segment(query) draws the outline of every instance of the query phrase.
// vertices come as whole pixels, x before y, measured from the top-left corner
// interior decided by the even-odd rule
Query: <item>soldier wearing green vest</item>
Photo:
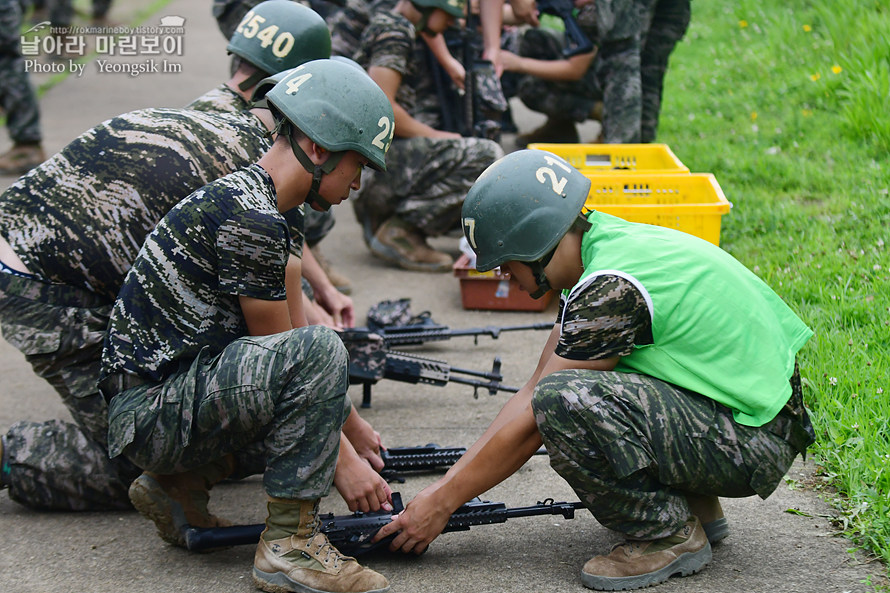
[[[379,532],[378,539],[400,531],[391,546],[420,553],[443,529],[450,514],[461,504],[496,485],[516,471],[544,443],[553,468],[567,480],[599,523],[628,539],[607,554],[590,559],[581,570],[582,584],[596,590],[637,589],[700,571],[711,559],[711,545],[730,533],[718,497],[770,496],[794,461],[813,441],[813,430],[802,402],[795,357],[813,333],[766,284],[723,250],[705,241],[675,230],[625,221],[603,213],[582,211],[591,182],[561,158],[543,151],[525,150],[504,156],[480,175],[461,208],[464,233],[477,256],[478,271],[502,267],[536,298],[552,288],[563,291],[555,327],[528,382],[505,406],[480,439],[444,477],[418,494],[402,513]]]

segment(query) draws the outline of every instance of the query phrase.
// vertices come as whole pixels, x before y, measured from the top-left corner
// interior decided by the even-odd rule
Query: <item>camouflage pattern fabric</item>
[[[19,422],[11,426],[4,438],[4,453],[10,469],[10,498],[31,508],[57,510],[104,510],[130,508],[127,492],[130,482],[142,472],[125,459],[109,460],[107,452],[107,404],[96,388],[101,351],[110,308],[94,295],[82,290],[0,272],[0,315],[3,338],[23,353],[35,372],[54,387],[77,424],[53,420],[42,422]]]
[[[590,67],[581,80],[569,82],[557,82],[544,80],[530,75],[514,77],[514,82],[517,86],[517,95],[528,108],[551,117],[565,118],[569,117],[578,122],[588,120],[595,104],[602,99],[602,91],[597,81],[594,68]],[[562,35],[552,30],[531,28],[525,31],[518,40],[518,53],[523,56],[544,60],[553,60],[562,59],[562,51],[565,44]],[[582,29],[590,36],[592,32],[582,25]]]
[[[344,330],[339,334],[348,352],[348,364],[349,374],[352,379],[360,379],[375,382],[384,378],[386,368],[387,350],[383,337],[376,333],[366,331],[350,330]]]
[[[397,4],[396,0],[346,0],[345,6],[334,14],[328,21],[331,32],[332,42],[332,55],[336,55],[351,58],[355,55],[359,48],[362,35],[370,20],[372,15],[382,12],[389,12]]]
[[[177,369],[181,360],[192,360],[207,348],[211,357],[232,341],[249,334],[239,301],[241,296],[265,300],[285,300],[285,267],[289,252],[289,233],[284,217],[278,212],[274,185],[269,174],[257,165],[252,165],[201,188],[182,201],[165,216],[149,236],[125,281],[112,310],[102,362],[101,378],[121,372],[153,381],[162,381]]]
[[[591,360],[630,355],[635,345],[641,346],[653,343],[650,313],[645,298],[634,284],[620,276],[604,274],[595,277],[581,290],[572,291],[570,298],[561,297],[559,319],[562,329],[554,352],[561,357],[576,360]]]
[[[356,198],[365,201],[365,207],[380,221],[395,214],[427,236],[437,236],[459,226],[460,209],[466,194],[478,175],[492,162],[503,155],[503,149],[493,140],[478,138],[447,139],[418,137],[405,138],[396,137],[388,151],[386,172],[366,170],[362,175],[362,187]],[[406,19],[395,12],[376,13],[363,34],[360,48],[354,59],[366,69],[375,66],[388,68],[400,73],[403,77],[395,99],[410,114],[415,115],[420,81],[429,79],[429,71],[415,41],[415,27]],[[427,82],[421,88],[433,88]],[[436,97],[427,93],[423,97]]]
[[[538,382],[531,405],[553,469],[569,482],[581,500],[601,524],[630,537],[645,540],[665,537],[677,531],[691,513],[682,491],[725,497],[770,496],[798,454],[789,443],[793,421],[782,414],[763,427],[755,428],[734,423],[731,410],[707,398],[642,374],[575,370],[556,372]]]
[[[690,512],[682,491],[727,497],[770,496],[802,447],[796,440],[795,417],[809,424],[802,406],[758,428],[737,424],[730,409],[701,395],[643,374],[573,369],[550,374],[536,385],[532,406],[553,467],[570,485],[602,525],[637,539],[657,539],[675,533],[687,519]],[[634,347],[653,343],[650,312],[641,292],[630,282],[616,275],[599,275],[562,298],[558,320],[562,330],[554,353],[571,360],[595,360],[630,354]],[[790,383],[799,390],[799,375],[795,372]]]
[[[413,316],[411,310],[409,297],[395,300],[387,300],[381,301],[370,308],[367,314],[367,323],[369,327],[378,327],[399,326],[408,324],[411,320]]]
[[[212,13],[217,22],[219,28],[226,40],[230,39],[246,13],[264,0],[213,0]],[[326,19],[339,10],[337,5],[342,2],[326,2],[322,0],[308,0],[298,2],[309,7]]]
[[[153,472],[172,473],[187,471],[261,440],[267,450],[264,488],[271,497],[310,500],[325,496],[330,490],[339,449],[340,431],[349,409],[344,403],[348,386],[346,350],[334,331],[317,325],[267,336],[240,338],[230,343],[215,357],[206,350],[161,383],[138,386],[116,395],[110,403],[109,438],[111,456],[123,453],[137,465]]]
[[[73,0],[47,0],[48,16],[52,26],[71,26],[74,14]],[[91,14],[94,19],[105,17],[109,11],[113,0],[92,0],[91,5]]]
[[[197,98],[188,104],[185,108],[201,111],[220,113],[236,113],[243,112],[249,109],[249,103],[240,95],[225,84],[222,84]]]
[[[614,143],[652,142],[655,138],[663,85],[669,57],[676,44],[684,35],[691,16],[690,0],[599,0],[595,3],[600,44],[597,59],[594,66],[598,83],[603,92],[603,134],[605,142]]]
[[[125,458],[109,459],[105,447],[91,438],[78,426],[58,420],[50,420],[43,422],[22,421],[13,424],[3,437],[4,455],[7,460],[9,472],[8,478],[10,499],[31,508],[42,510],[77,511],[97,511],[124,510],[132,508],[127,493],[130,483],[143,472]],[[60,468],[77,468],[77,471],[66,471],[60,474]]]
[[[503,149],[494,141],[483,138],[467,138],[451,139],[416,137],[412,138],[395,138],[387,154],[387,172],[365,170],[362,174],[362,186],[357,199],[365,202],[366,207],[381,221],[395,214],[428,236],[438,236],[460,226],[460,212],[465,196],[476,179],[485,168],[504,154]]]
[[[402,80],[396,95],[396,102],[413,116],[416,105],[418,78],[425,69],[424,61],[415,41],[416,33],[414,25],[401,14],[387,11],[374,14],[362,35],[359,48],[352,58],[368,71],[372,66],[390,69],[400,73]]]
[[[304,242],[311,247],[317,244],[329,234],[336,222],[334,214],[332,210],[328,210],[324,212],[320,212],[310,208],[303,208],[304,214]]]
[[[144,110],[113,118],[80,136],[47,162],[19,180],[0,196],[0,228],[30,269],[43,278],[50,270],[68,280],[53,276],[54,284],[2,274],[0,282],[0,320],[5,338],[23,352],[35,371],[56,389],[78,424],[61,431],[46,426],[18,424],[7,434],[15,450],[10,451],[17,501],[32,507],[74,510],[100,510],[130,506],[125,492],[132,478],[132,466],[122,459],[109,466],[105,452],[107,417],[105,401],[98,393],[99,362],[110,306],[146,235],[172,206],[195,189],[259,158],[270,145],[260,121],[249,114],[223,116],[186,110]],[[295,243],[302,240],[302,211],[291,214]],[[76,440],[66,433],[77,431],[95,447],[64,448]],[[81,468],[92,473],[85,478],[104,493],[100,496],[82,486],[85,481]],[[256,468],[256,461],[249,455],[238,460],[246,468]]]
[[[177,201],[207,183],[255,161],[271,146],[258,117],[252,124],[238,116],[181,109],[145,109],[114,117],[84,133],[54,156],[18,180],[0,196],[0,227],[11,246],[31,272],[53,282],[86,289],[105,298],[108,303],[112,303],[147,234]]]
[[[6,117],[6,126],[13,142],[17,144],[38,143],[42,140],[40,126],[38,101],[27,72],[21,52],[20,29],[22,22],[22,12],[20,0],[0,0],[0,106]]]

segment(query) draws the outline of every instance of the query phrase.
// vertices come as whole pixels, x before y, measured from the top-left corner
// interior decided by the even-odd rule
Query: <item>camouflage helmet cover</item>
[[[462,225],[466,237],[477,256],[476,268],[480,271],[488,271],[508,261],[534,262],[540,260],[554,248],[573,225],[586,201],[591,181],[559,156],[545,151],[528,149],[508,154],[492,164],[480,175],[468,193],[462,208]]]
[[[311,60],[329,58],[331,53],[331,40],[329,30],[323,18],[312,9],[290,0],[268,0],[257,5],[245,14],[232,36],[227,47],[227,51],[240,57],[267,74],[274,74],[297,66]]]
[[[340,60],[326,59],[308,62],[288,72],[265,96],[268,103],[316,144],[332,152],[355,150],[365,156],[376,169],[385,170],[385,155],[392,141],[394,132],[394,113],[388,98],[376,83],[361,69]]]

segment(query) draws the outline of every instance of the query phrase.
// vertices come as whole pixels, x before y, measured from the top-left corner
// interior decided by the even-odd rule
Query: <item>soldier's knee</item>
[[[568,372],[558,372],[549,375],[540,380],[533,391],[532,400],[532,407],[539,425],[554,414],[565,409],[571,394],[571,389],[568,383]]]

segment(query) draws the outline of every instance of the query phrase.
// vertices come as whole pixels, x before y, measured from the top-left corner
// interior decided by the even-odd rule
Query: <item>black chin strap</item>
[[[306,171],[311,173],[313,177],[311,186],[305,201],[310,205],[314,203],[324,211],[328,211],[333,205],[320,195],[319,188],[323,175],[331,172],[339,163],[345,153],[343,152],[331,153],[330,157],[322,164],[314,164],[295,139],[291,131],[291,123],[282,117],[278,122],[272,134],[286,134],[293,153]]]
[[[526,262],[533,274],[538,287],[534,292],[530,293],[531,298],[538,299],[545,295],[552,288],[546,275],[544,269],[550,262],[558,246],[558,242],[556,247],[540,259],[532,262]],[[576,229],[586,232],[591,228],[591,224],[583,214],[579,213],[569,230],[569,232]]]
[[[245,92],[250,89],[254,87],[261,81],[270,75],[260,70],[257,70],[247,78],[238,84],[238,88],[243,92]]]

